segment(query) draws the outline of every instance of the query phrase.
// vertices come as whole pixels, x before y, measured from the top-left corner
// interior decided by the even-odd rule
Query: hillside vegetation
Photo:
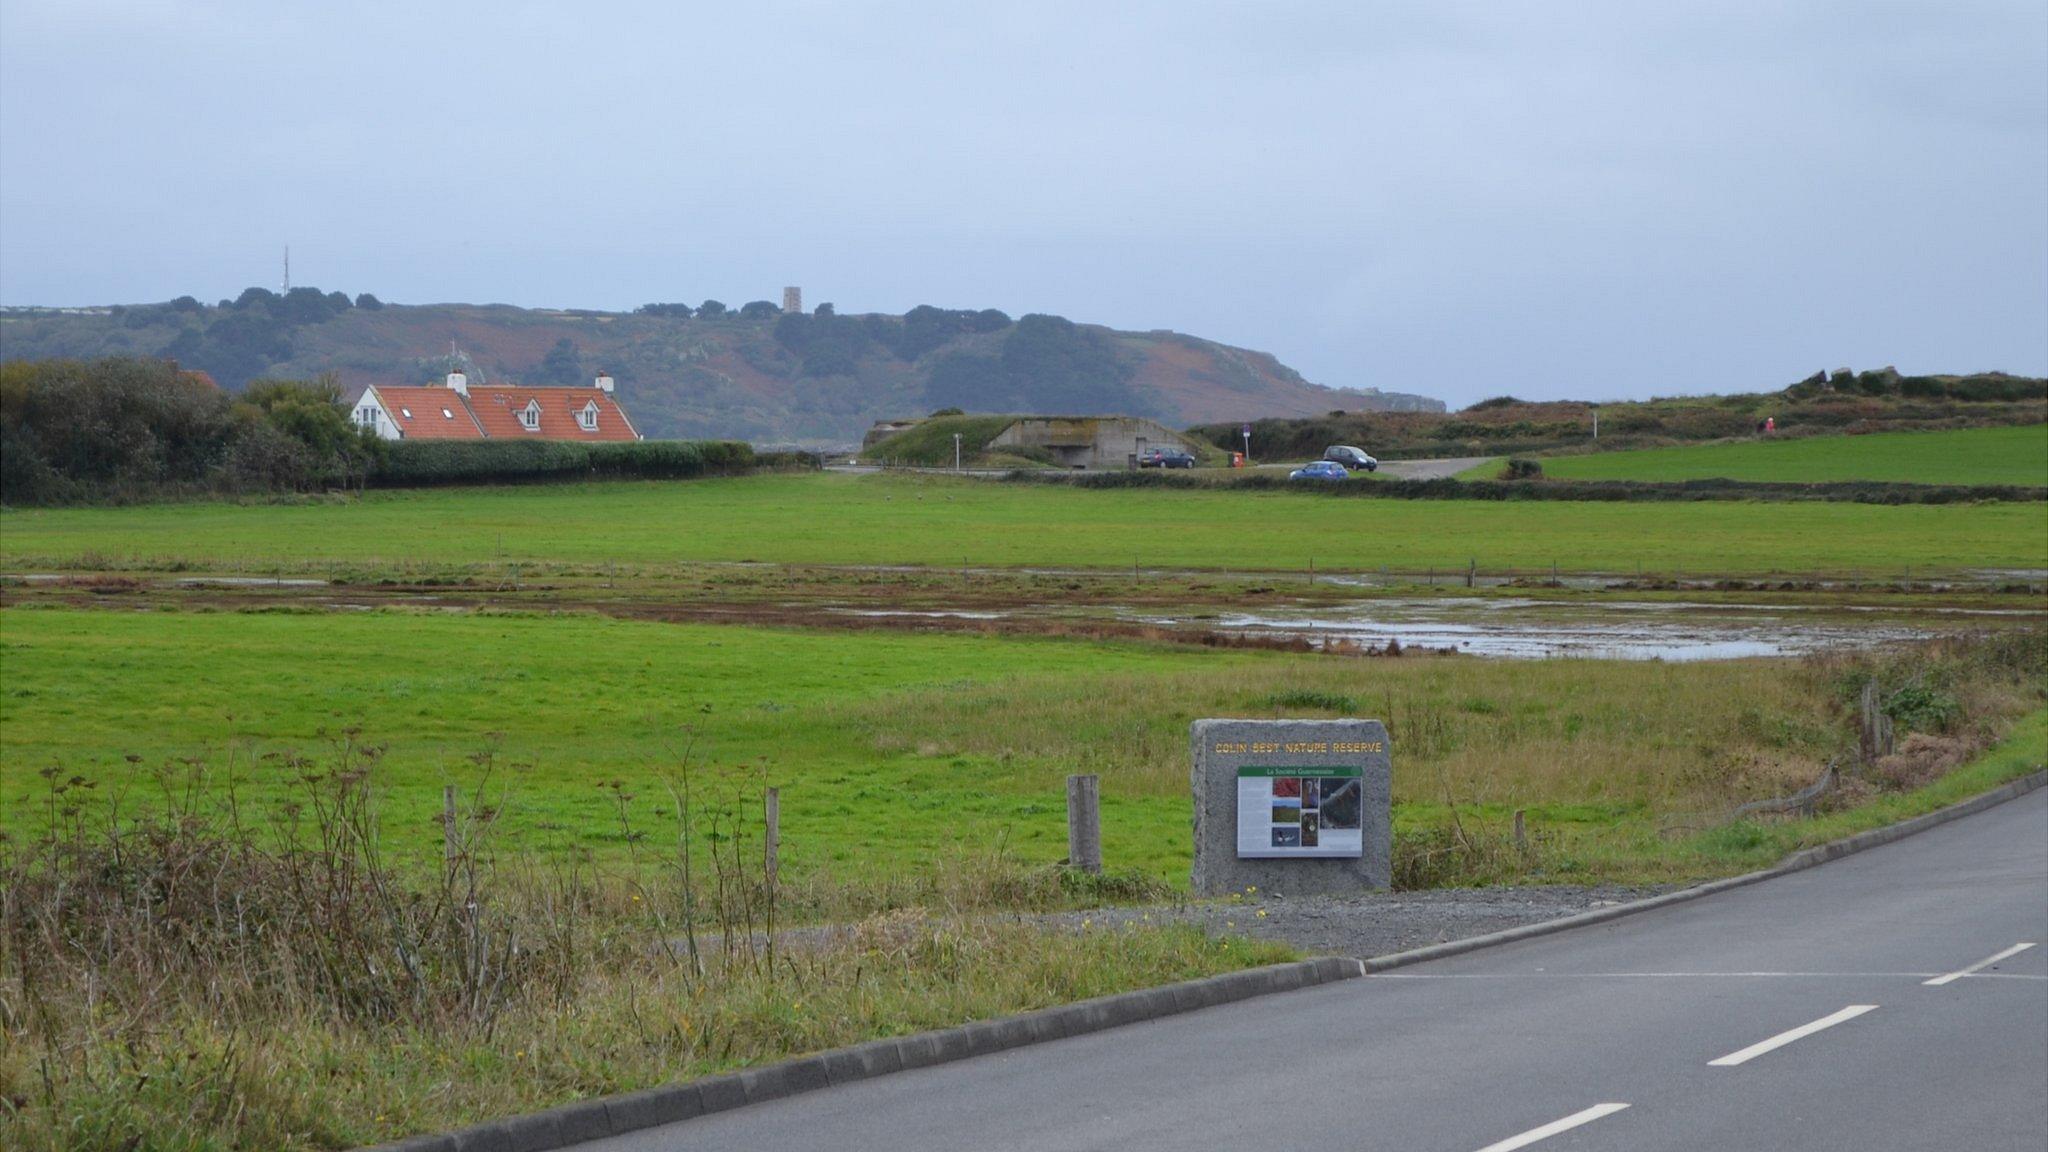
[[[2003,485],[2048,486],[2048,425],[2032,424],[2006,427],[1722,442],[1700,445],[1545,457],[1540,461],[1546,476],[1560,479],[1673,481],[1712,478],[1805,483],[1854,480],[1953,485]]]
[[[1257,459],[1314,458],[1331,444],[1357,444],[1385,459],[1510,455],[1594,447],[1603,451],[1753,436],[1767,418],[1776,420],[1779,439],[1826,434],[2036,424],[2048,421],[2048,379],[1993,373],[1956,376],[1903,376],[1891,369],[1859,373],[1844,370],[1816,376],[1777,392],[1590,404],[1577,401],[1529,402],[1502,396],[1454,413],[1334,412],[1309,418],[1259,420],[1253,423],[1251,448]],[[1225,422],[1194,427],[1190,432],[1226,449],[1239,446],[1240,424]],[[1592,437],[1597,410],[1599,438]]]
[[[10,309],[0,313],[0,342],[8,359],[167,357],[209,374],[231,391],[258,377],[308,378],[332,371],[341,384],[427,382],[459,366],[480,383],[585,384],[601,368],[616,377],[620,399],[649,438],[728,437],[763,442],[850,442],[877,420],[920,415],[938,408],[1150,416],[1174,425],[1268,415],[1301,416],[1342,407],[1443,407],[1423,397],[1339,391],[1312,384],[1272,356],[1169,332],[1123,332],[1049,316],[919,306],[904,315],[839,315],[827,304],[810,313],[785,314],[770,302],[647,305],[632,314],[457,304],[403,306],[304,287],[280,294],[256,287],[211,306],[185,296],[171,303],[82,310]]]

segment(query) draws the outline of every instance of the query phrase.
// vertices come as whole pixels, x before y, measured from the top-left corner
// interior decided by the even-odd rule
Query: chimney
[[[609,394],[614,391],[614,378],[607,372],[600,370],[595,379],[595,389]]]
[[[467,375],[460,371],[454,371],[447,374],[446,383],[448,388],[466,397],[468,394]]]

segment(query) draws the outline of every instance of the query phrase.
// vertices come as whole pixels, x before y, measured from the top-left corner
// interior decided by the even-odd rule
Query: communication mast
[[[290,275],[289,248],[287,244],[284,249],[283,262],[283,277],[281,293],[290,293]]]

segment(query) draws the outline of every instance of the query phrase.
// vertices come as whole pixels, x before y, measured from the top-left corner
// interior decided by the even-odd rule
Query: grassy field
[[[8,568],[138,566],[257,572],[323,569],[329,565],[546,563],[592,567],[714,561],[850,564],[1123,567],[1136,564],[1253,570],[1376,568],[1502,568],[1750,574],[1899,568],[2048,567],[2048,543],[2038,504],[1885,507],[1850,504],[1622,504],[1353,500],[1290,492],[1106,490],[895,476],[781,475],[675,483],[647,482],[373,493],[359,501],[250,505],[214,503],[0,512],[0,563]]]
[[[1367,660],[1072,641],[681,626],[564,615],[111,612],[13,609],[0,614],[8,686],[0,697],[0,808],[18,829],[46,819],[45,766],[95,781],[94,802],[148,803],[163,765],[180,782],[199,760],[220,788],[232,763],[251,802],[272,807],[290,795],[295,771],[267,753],[319,754],[345,728],[386,749],[377,770],[392,838],[433,844],[443,784],[473,788],[485,774],[474,755],[492,752],[490,797],[504,799],[504,833],[542,856],[620,861],[643,845],[673,844],[677,822],[667,783],[690,746],[699,815],[754,822],[764,784],[783,788],[784,851],[793,873],[830,890],[859,878],[900,877],[1002,857],[1028,867],[1064,856],[1063,779],[1071,771],[1102,775],[1105,855],[1111,866],[1179,885],[1188,865],[1185,725],[1202,715],[1371,715],[1389,720],[1397,738],[1396,817],[1421,852],[1455,807],[1482,824],[1521,806],[1550,840],[1546,857],[1511,867],[1559,878],[1656,879],[1712,873],[1725,863],[1658,834],[1661,822],[1797,789],[1843,741],[1840,669],[1780,660],[1671,665],[1588,661]],[[1967,715],[2009,714],[2026,703],[2019,689],[1968,703]],[[1414,881],[1479,878],[1454,866]]]
[[[1780,482],[1867,481],[1935,484],[2048,486],[2048,425],[1766,440],[1547,457],[1542,461],[1547,476],[1564,479],[1623,479],[1665,481],[1711,478]]]

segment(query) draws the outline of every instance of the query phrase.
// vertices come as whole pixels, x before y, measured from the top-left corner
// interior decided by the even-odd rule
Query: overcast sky
[[[1171,328],[1272,352],[1319,383],[1427,392],[1459,405],[1490,395],[1602,398],[1777,387],[1824,367],[2048,372],[2048,6],[2040,1],[1883,3],[1032,3],[331,3],[0,0],[0,303],[85,304],[231,296],[252,283],[275,287],[288,243],[294,282],[409,303],[460,301],[623,309],[650,301],[777,299],[785,283],[844,311],[901,311],[917,304],[1045,312],[1128,328]]]

